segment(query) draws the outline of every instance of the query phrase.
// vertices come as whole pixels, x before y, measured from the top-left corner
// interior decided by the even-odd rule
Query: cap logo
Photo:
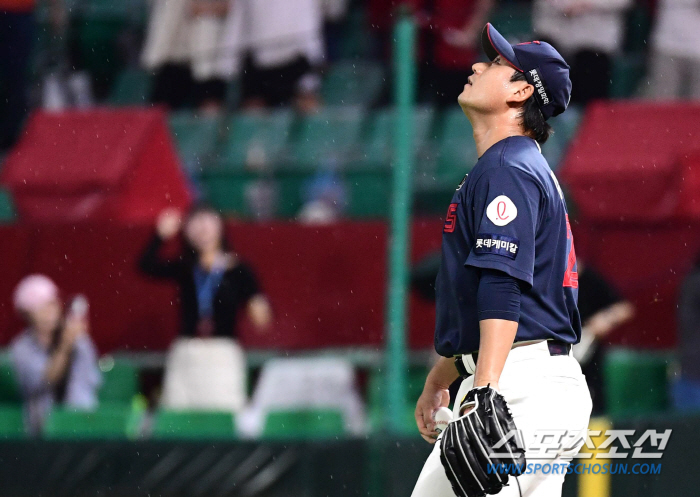
[[[547,105],[550,103],[550,99],[546,89],[537,69],[533,69],[526,72],[529,75],[530,83],[534,86],[537,97],[541,106]]]

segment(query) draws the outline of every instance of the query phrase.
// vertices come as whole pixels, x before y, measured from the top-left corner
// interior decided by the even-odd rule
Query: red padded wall
[[[249,346],[264,348],[302,349],[329,346],[380,345],[382,341],[386,287],[386,224],[379,222],[348,222],[325,227],[306,227],[293,223],[253,224],[229,224],[227,230],[234,247],[255,269],[274,307],[276,324],[272,334],[257,335],[243,323],[243,342]],[[131,350],[159,350],[167,347],[177,330],[177,294],[173,285],[154,281],[139,274],[135,266],[139,253],[153,232],[150,226],[123,227],[107,223],[83,223],[78,225],[24,226],[0,226],[0,257],[3,276],[0,280],[0,343],[7,343],[22,327],[11,307],[12,290],[21,277],[32,272],[42,272],[54,279],[66,294],[85,293],[91,302],[92,332],[101,351],[127,348]],[[413,297],[411,345],[422,347],[431,347],[434,322],[433,305],[422,303]],[[439,219],[414,223],[414,257],[418,258],[439,247],[441,223]],[[177,251],[176,245],[165,249]]]
[[[573,226],[577,253],[610,279],[624,295],[636,304],[637,315],[633,321],[617,330],[610,338],[612,342],[647,347],[668,347],[675,344],[678,285],[700,254],[700,103],[654,103],[638,101],[616,102],[597,102],[589,107],[577,135],[567,153],[562,170],[558,174],[576,203],[577,217]]]
[[[304,227],[294,223],[252,224],[229,224],[228,233],[235,248],[255,268],[276,312],[275,332],[258,336],[244,325],[243,340],[246,345],[264,348],[295,349],[348,345],[381,346],[386,292],[386,224],[379,222],[346,222],[326,227]],[[0,271],[0,343],[7,343],[22,327],[11,307],[11,291],[22,276],[34,272],[44,272],[56,280],[66,294],[83,292],[90,298],[93,333],[101,351],[127,348],[133,350],[160,350],[166,347],[177,331],[177,304],[175,287],[145,278],[136,271],[136,259],[151,234],[151,226],[119,227],[106,223],[39,227],[19,226],[0,227]],[[612,342],[644,347],[669,347],[675,342],[675,307],[677,286],[700,250],[700,223],[675,225],[651,230],[645,227],[589,226],[573,223],[577,252],[604,274],[639,308],[636,320],[614,333]],[[415,348],[431,348],[434,325],[434,306],[411,295],[409,344]],[[413,261],[440,247],[442,220],[432,219],[413,222]]]

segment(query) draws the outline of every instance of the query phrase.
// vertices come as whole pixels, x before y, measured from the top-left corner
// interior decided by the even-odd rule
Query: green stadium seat
[[[268,164],[277,161],[280,153],[286,145],[293,120],[293,113],[289,110],[278,110],[270,112],[253,112],[241,113],[234,115],[226,129],[225,141],[220,151],[220,157],[218,163],[220,171],[240,170]]]
[[[644,77],[646,69],[645,64],[645,54],[642,52],[635,54],[626,54],[613,59],[613,63],[610,90],[610,94],[611,98],[628,98],[636,95],[640,82]]]
[[[394,129],[395,125],[394,116],[396,115],[394,109],[385,109],[375,113],[372,121],[372,125],[370,135],[365,147],[365,160],[372,162],[384,162],[388,164],[392,158]],[[435,113],[432,107],[423,106],[415,108],[413,121],[414,133],[412,143],[414,151],[421,150],[427,143],[431,132]]]
[[[384,70],[381,64],[367,60],[354,60],[352,61],[342,61],[332,65],[323,83],[322,96],[324,103],[328,105],[359,105],[370,106],[376,102],[380,96],[386,81]]]
[[[128,361],[120,360],[115,361],[110,361],[109,367],[102,372],[103,376],[103,384],[99,393],[99,399],[101,403],[121,403],[130,405],[134,398],[139,392],[139,372],[137,367]],[[106,362],[103,358],[100,362],[101,366]]]
[[[142,2],[134,0],[123,0],[119,2],[115,2],[112,0],[74,0],[71,2],[78,13],[91,18],[116,18],[127,19],[132,16],[132,9]]]
[[[294,218],[299,212],[303,205],[303,192],[305,184],[314,176],[305,171],[296,171],[284,170],[276,173],[275,178],[277,182],[278,194],[277,212],[279,216],[287,218]]]
[[[612,349],[607,352],[604,363],[605,398],[608,414],[613,415],[630,415],[654,413],[666,409],[669,405],[668,370],[673,357],[671,353],[663,352],[635,351],[627,349]]]
[[[208,202],[223,213],[237,217],[256,218],[256,213],[251,211],[252,206],[249,200],[250,196],[260,181],[270,181],[269,178],[251,173],[239,173],[233,172],[224,174],[205,172],[200,181],[202,189]],[[295,217],[302,205],[301,189],[308,176],[287,171],[276,174],[272,181],[273,187],[277,189],[274,208],[276,215],[287,218]]]
[[[340,437],[345,435],[344,419],[342,413],[336,410],[318,409],[307,409],[305,410],[273,411],[268,413],[263,433],[263,438],[274,439],[318,439]]]
[[[26,436],[24,424],[22,405],[12,404],[4,404],[4,403],[0,405],[0,439],[13,439],[22,438]]]
[[[212,174],[205,171],[199,181],[205,197],[210,205],[226,214],[233,214],[242,216],[248,214],[248,204],[246,200],[246,191],[255,179],[249,175],[243,174],[232,174],[223,175],[216,173]]]
[[[386,376],[384,371],[374,371],[370,376],[368,384],[368,411],[370,427],[374,430],[381,429],[383,421],[382,415],[386,405]],[[425,367],[414,366],[409,368],[406,387],[406,411],[402,417],[402,424],[408,429],[415,429],[415,420],[414,416],[415,404],[422,393],[428,371]]]
[[[315,170],[318,166],[322,166],[326,163],[339,163],[346,162],[359,155],[359,143],[364,115],[362,109],[358,107],[327,107],[318,112],[304,117],[300,123],[298,133],[292,144],[291,159],[287,166],[295,170]]]
[[[343,33],[339,40],[338,49],[338,57],[344,59],[372,57],[373,43],[372,37],[367,36],[367,20],[365,11],[366,7],[357,3],[354,7],[349,9],[344,24]]]
[[[155,416],[152,434],[153,438],[166,439],[230,439],[235,438],[235,419],[231,412],[187,411],[178,411],[160,410]]]
[[[502,2],[491,15],[489,20],[502,35],[512,43],[518,42],[531,41],[533,32],[532,23],[532,14],[530,5],[522,2]]]
[[[98,86],[102,86],[107,81],[115,81],[123,66],[121,51],[119,44],[123,34],[133,25],[135,20],[142,16],[143,6],[141,0],[121,0],[117,2],[110,0],[76,0],[71,10],[71,24],[69,32],[72,38],[71,43],[76,47],[82,66],[91,73]]]
[[[231,114],[235,113],[239,108],[241,103],[242,91],[242,86],[241,81],[237,79],[232,79],[227,85],[225,95],[224,108],[226,113]]]
[[[647,41],[650,37],[654,18],[647,5],[637,4],[627,10],[624,46],[623,50],[627,53],[637,53],[648,51]]]
[[[121,72],[118,76],[112,88],[108,102],[112,105],[118,106],[143,105],[147,103],[150,98],[152,82],[151,75],[146,71],[136,68],[128,68]]]
[[[436,169],[433,176],[436,185],[452,185],[457,186],[462,179],[476,163],[478,159],[476,148],[473,138],[471,126],[460,108],[447,110],[443,113],[441,130],[438,140],[438,153]]]
[[[0,188],[0,223],[9,223],[14,221],[16,217],[16,213],[13,201],[10,192],[4,189],[5,188]]]
[[[349,170],[344,173],[344,178],[348,192],[348,204],[346,212],[351,218],[386,218],[388,210],[388,200],[391,196],[392,179],[391,174],[391,169],[387,168],[385,164],[375,164],[375,169]]]
[[[44,436],[49,439],[111,439],[134,438],[138,433],[143,414],[140,409],[134,409],[131,405],[115,404],[105,404],[93,411],[85,411],[66,408],[55,408],[50,414],[44,426]]]
[[[16,404],[21,404],[22,400],[21,394],[19,388],[9,356],[3,355],[0,359],[0,404],[4,405],[13,403]]]
[[[198,174],[213,161],[213,156],[219,134],[219,119],[212,117],[201,117],[191,112],[183,111],[170,115],[169,125],[182,160],[186,169],[191,174]]]
[[[393,140],[395,110],[391,109],[386,109],[376,112],[373,116],[369,134],[363,148],[363,156],[360,160],[347,164],[344,169],[344,175],[349,192],[349,204],[347,212],[353,218],[374,218],[386,216],[387,200],[391,196],[392,174],[390,166],[393,159]],[[430,107],[417,107],[414,113],[414,135],[411,141],[414,152],[418,152],[428,145],[434,119],[434,109]],[[415,165],[419,168],[426,166],[422,161],[417,160]]]

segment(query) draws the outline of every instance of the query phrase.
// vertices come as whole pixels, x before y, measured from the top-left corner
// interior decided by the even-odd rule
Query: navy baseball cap
[[[572,86],[569,75],[570,68],[558,51],[547,42],[535,41],[512,45],[495,29],[491,23],[487,23],[482,32],[482,48],[490,61],[499,55],[508,62],[517,70],[525,74],[526,79],[535,89],[534,95],[545,119],[558,115],[565,111],[569,103]]]

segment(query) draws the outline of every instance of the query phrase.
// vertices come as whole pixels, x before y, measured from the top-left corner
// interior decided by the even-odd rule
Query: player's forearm
[[[480,322],[480,345],[474,380],[474,387],[479,387],[491,384],[492,387],[497,388],[506,360],[514,342],[518,326],[518,322],[500,319],[485,319]]]
[[[448,389],[451,384],[459,377],[459,373],[456,368],[453,358],[440,357],[429,373],[427,378],[426,383],[435,387],[438,389]]]

